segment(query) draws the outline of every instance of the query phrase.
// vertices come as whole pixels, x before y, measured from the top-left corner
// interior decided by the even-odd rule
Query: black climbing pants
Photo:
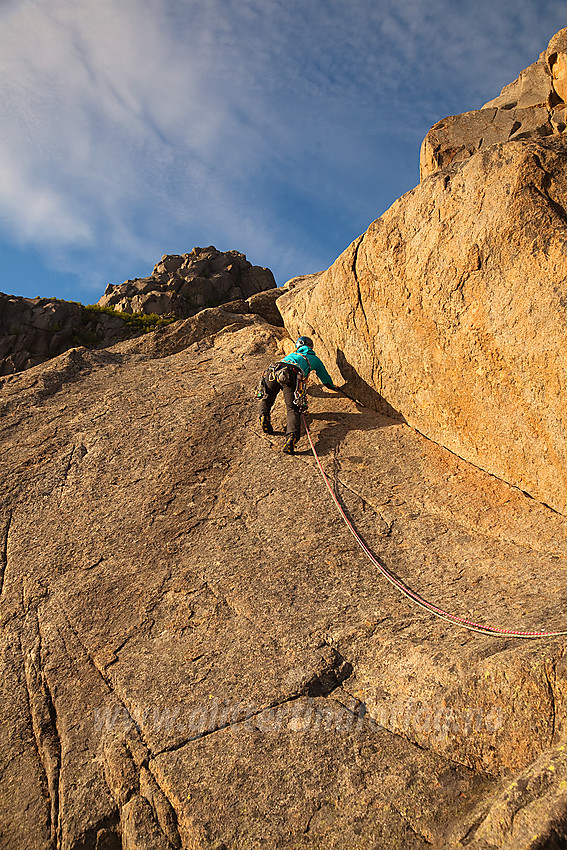
[[[264,373],[261,383],[264,394],[260,404],[260,415],[269,415],[274,404],[279,391],[282,391],[287,410],[286,425],[286,435],[294,435],[298,440],[300,435],[300,411],[294,403],[294,398],[297,381],[297,374],[293,368],[289,368],[290,378],[288,383],[281,384],[276,380],[271,379],[268,372]]]

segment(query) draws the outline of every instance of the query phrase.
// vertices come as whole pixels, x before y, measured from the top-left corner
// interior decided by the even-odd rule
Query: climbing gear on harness
[[[306,395],[307,379],[303,374],[300,368],[292,364],[282,362],[278,362],[269,365],[262,377],[256,395],[257,398],[266,398],[266,391],[264,385],[264,378],[272,383],[276,382],[281,386],[288,386],[292,387],[295,380],[294,397],[293,402],[299,412],[307,413],[307,399]]]
[[[262,377],[271,382],[276,382],[282,385],[289,385],[291,381],[292,375],[295,371],[295,367],[289,364],[279,361],[268,366]]]
[[[267,374],[267,369],[262,375],[259,381],[254,397],[257,399],[264,399],[268,397],[265,385],[264,380]]]
[[[274,432],[271,422],[269,414],[262,414],[260,417],[260,421],[263,432],[272,435]]]
[[[281,362],[277,362],[269,365],[262,375],[255,393],[255,398],[260,399],[264,399],[268,397],[265,384],[265,381],[276,382],[282,385],[290,385],[292,375],[288,369],[288,365]]]
[[[298,438],[292,434],[287,437],[286,441],[282,450],[284,453],[293,455],[295,450],[296,443],[298,442]]]
[[[307,378],[302,375],[303,374],[298,373],[296,387],[294,394],[294,404],[301,414],[305,414],[308,412],[307,389]]]
[[[438,617],[454,624],[482,634],[503,637],[526,638],[555,637],[567,635],[567,630],[559,631],[518,631],[503,629],[481,624],[447,612],[426,600],[406,585],[385,567],[372,553],[351,523],[336,494],[325,472],[314,445],[307,423],[303,417],[304,424],[311,449],[326,486],[334,502],[349,530],[362,550],[385,578],[405,596],[416,604]]]
[[[296,342],[296,348],[299,348],[301,346],[306,346],[312,349],[314,345],[312,339],[306,336],[300,336]]]
[[[290,386],[292,382],[292,370],[289,366],[285,365],[280,365],[278,369],[275,372],[275,380],[282,386]]]

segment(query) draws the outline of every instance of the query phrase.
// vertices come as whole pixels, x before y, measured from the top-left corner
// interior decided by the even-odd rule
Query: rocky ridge
[[[132,333],[131,328],[119,315],[90,311],[78,303],[44,298],[31,299],[0,293],[0,376],[23,370],[49,359],[74,346],[81,345],[100,347],[111,345]],[[138,327],[134,332],[140,332]]]
[[[215,307],[222,303],[247,299],[256,294],[276,287],[275,279],[269,269],[251,265],[244,255],[236,251],[220,252],[213,245],[206,248],[195,247],[190,253],[182,255],[164,255],[148,278],[130,280],[120,285],[109,285],[99,302],[100,306],[114,308],[128,313],[136,312],[187,318],[207,307]]]
[[[276,289],[271,270],[254,266],[238,251],[220,252],[211,246],[205,249],[197,248],[184,256],[164,255],[150,277],[126,282],[119,286],[109,285],[97,305],[87,306],[59,299],[25,298],[0,293],[0,375],[11,374],[34,366],[77,346],[99,349],[108,347],[123,339],[134,337],[180,318],[188,317],[210,306],[229,303],[231,312],[259,314],[275,325],[284,324],[275,303],[285,288]]]

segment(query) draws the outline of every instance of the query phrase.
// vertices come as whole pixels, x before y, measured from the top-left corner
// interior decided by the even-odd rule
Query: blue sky
[[[163,253],[185,253],[198,245],[243,251],[252,263],[270,267],[280,285],[293,276],[326,268],[356,236],[419,180],[419,147],[428,127],[445,116],[481,107],[538,57],[552,35],[567,24],[567,3],[550,0],[151,0],[0,0],[0,291],[27,296],[54,296],[89,303],[98,300],[107,284],[148,275]]]

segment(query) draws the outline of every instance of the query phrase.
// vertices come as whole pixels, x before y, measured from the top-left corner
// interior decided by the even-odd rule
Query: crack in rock
[[[3,591],[4,581],[6,571],[8,564],[8,550],[10,530],[12,522],[13,513],[10,508],[5,518],[3,531],[0,540],[0,597]]]
[[[46,777],[50,801],[50,826],[51,842],[57,843],[60,830],[59,795],[59,781],[61,766],[61,742],[57,726],[57,715],[51,693],[42,666],[41,651],[41,636],[37,614],[32,628],[35,633],[35,640],[33,646],[24,656],[24,671],[31,721],[38,754]]]

